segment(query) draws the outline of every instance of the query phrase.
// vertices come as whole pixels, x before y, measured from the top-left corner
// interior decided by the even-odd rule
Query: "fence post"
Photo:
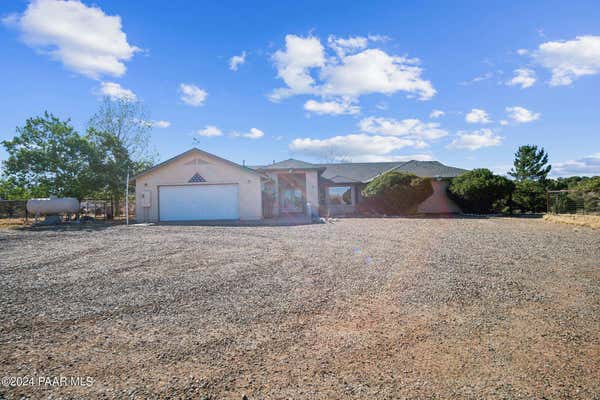
[[[547,213],[550,213],[550,193],[547,189],[546,197],[547,203]]]

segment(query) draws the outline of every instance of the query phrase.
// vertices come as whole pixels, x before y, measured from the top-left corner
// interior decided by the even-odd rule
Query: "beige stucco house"
[[[344,163],[314,164],[292,159],[264,166],[243,166],[209,153],[194,148],[134,176],[136,187],[136,219],[141,222],[213,220],[238,220],[247,221],[290,216],[323,216],[349,215],[356,212],[358,203],[362,200],[361,189],[377,176],[389,171],[409,172],[422,177],[431,177],[434,191],[432,196],[419,205],[419,211],[426,213],[452,213],[461,211],[446,195],[447,179],[460,175],[466,170],[447,166],[435,161],[383,162],[379,163]]]

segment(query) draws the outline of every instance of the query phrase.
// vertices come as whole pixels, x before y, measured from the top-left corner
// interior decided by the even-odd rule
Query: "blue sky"
[[[459,2],[322,2],[227,2],[147,1],[143,3],[99,0],[94,2],[42,0],[32,2],[5,0],[0,5],[0,47],[2,54],[0,81],[0,139],[10,139],[27,118],[48,110],[63,118],[69,117],[81,133],[103,94],[134,97],[144,103],[155,125],[151,140],[162,161],[194,146],[240,163],[259,164],[292,157],[312,161],[433,159],[463,168],[487,167],[502,174],[509,169],[517,146],[529,143],[545,146],[557,174],[600,174],[600,5],[597,1]],[[8,155],[0,150],[0,160]]]

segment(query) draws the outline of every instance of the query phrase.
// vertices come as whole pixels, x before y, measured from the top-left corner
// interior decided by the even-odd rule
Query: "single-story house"
[[[309,216],[321,215],[325,216],[348,215],[355,212],[357,204],[362,200],[361,189],[377,176],[389,171],[409,172],[421,177],[437,178],[432,180],[433,194],[417,208],[424,213],[452,213],[461,211],[446,195],[447,179],[463,174],[466,170],[447,166],[435,161],[384,162],[364,163],[335,163],[317,164],[291,159],[267,165],[250,167],[238,164],[198,149],[194,148],[145,170],[133,178],[136,184],[136,219],[142,222],[210,220],[258,220],[271,217],[304,215]]]

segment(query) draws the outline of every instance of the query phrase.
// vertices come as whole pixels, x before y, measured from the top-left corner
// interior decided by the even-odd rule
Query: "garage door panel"
[[[160,221],[183,221],[206,220],[226,220],[239,218],[239,207],[238,186],[234,184],[226,185],[198,185],[164,186],[159,188],[159,197]]]

